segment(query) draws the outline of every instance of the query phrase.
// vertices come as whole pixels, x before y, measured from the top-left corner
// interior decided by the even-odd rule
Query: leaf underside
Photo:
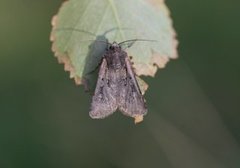
[[[64,69],[70,72],[70,77],[75,79],[76,84],[85,84],[85,88],[92,89],[95,82],[92,74],[96,73],[97,68],[105,51],[106,44],[98,41],[119,42],[131,39],[141,39],[156,40],[156,42],[137,42],[132,46],[126,50],[129,56],[131,56],[134,70],[137,75],[154,76],[158,68],[163,68],[169,60],[171,58],[177,58],[177,43],[175,31],[172,26],[172,22],[169,16],[169,12],[163,0],[105,0],[71,0],[64,2],[57,15],[54,16],[52,20],[52,26],[53,26],[51,34],[52,48],[59,62],[64,64]],[[139,84],[143,94],[147,88],[147,84],[138,78]]]

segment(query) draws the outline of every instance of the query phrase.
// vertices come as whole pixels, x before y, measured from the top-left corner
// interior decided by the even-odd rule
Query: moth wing
[[[146,115],[147,111],[146,104],[145,106],[145,101],[141,93],[140,89],[136,80],[135,75],[133,71],[129,60],[127,56],[125,59],[126,67],[126,69],[125,80],[122,81],[124,82],[119,85],[123,85],[119,87],[121,88],[120,93],[119,101],[118,107],[119,105],[119,110],[124,114],[128,116],[134,117]]]
[[[104,118],[116,111],[117,107],[116,98],[113,94],[112,88],[109,86],[108,85],[108,73],[107,63],[105,58],[103,58],[99,72],[99,74],[96,87],[95,90],[94,96],[92,98],[91,109],[89,113],[90,117],[95,119],[99,119]]]

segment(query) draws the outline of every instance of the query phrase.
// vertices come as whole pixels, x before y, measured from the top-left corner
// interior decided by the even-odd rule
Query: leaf
[[[51,33],[52,49],[54,52],[60,63],[64,63],[64,68],[66,71],[70,71],[70,77],[75,79],[76,84],[85,84],[86,87],[93,87],[93,82],[91,79],[91,73],[95,71],[98,66],[105,51],[106,43],[97,42],[94,40],[114,42],[112,41],[120,42],[131,39],[143,39],[156,40],[156,42],[137,42],[127,50],[128,54],[132,57],[133,66],[137,75],[143,75],[154,76],[158,68],[163,68],[169,60],[171,58],[177,58],[177,41],[175,38],[176,34],[172,27],[172,22],[169,16],[169,12],[163,1],[163,0],[115,0],[71,0],[64,2],[57,15],[53,17],[52,22],[53,28]],[[145,86],[141,86],[141,88],[148,88]]]

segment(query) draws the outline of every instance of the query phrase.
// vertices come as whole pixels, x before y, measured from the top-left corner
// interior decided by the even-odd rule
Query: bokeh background
[[[142,124],[134,125],[132,119],[117,113],[104,120],[91,120],[88,114],[91,98],[89,94],[85,93],[83,87],[78,87],[69,78],[69,74],[63,71],[63,65],[59,65],[50,48],[49,36],[51,28],[50,22],[52,16],[56,13],[62,2],[58,0],[44,1],[22,0],[0,0],[0,168],[83,168],[88,167],[123,168],[154,168],[158,167],[167,168],[240,168],[240,162],[240,20],[240,0],[167,0],[167,4],[170,9],[180,43],[179,48],[179,59],[171,61],[164,70],[159,70],[155,78],[145,78],[150,87],[146,95],[149,112]]]

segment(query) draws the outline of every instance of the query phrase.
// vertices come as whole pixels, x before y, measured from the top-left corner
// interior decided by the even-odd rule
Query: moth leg
[[[117,109],[117,105],[115,96],[113,95],[113,91],[111,87],[108,83],[108,76],[109,71],[107,65],[106,59],[104,58],[103,58],[99,72],[99,74],[96,87],[95,90],[94,96],[92,98],[91,109],[89,113],[90,117],[95,119],[99,119],[104,118],[108,116],[113,113]]]

